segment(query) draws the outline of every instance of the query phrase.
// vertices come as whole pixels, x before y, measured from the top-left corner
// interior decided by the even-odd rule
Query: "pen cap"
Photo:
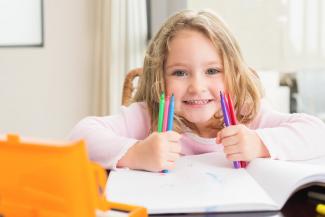
[[[316,211],[320,214],[325,215],[325,204],[318,204],[316,207]]]

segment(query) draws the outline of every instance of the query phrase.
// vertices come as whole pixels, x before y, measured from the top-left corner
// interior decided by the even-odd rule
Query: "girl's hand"
[[[222,143],[224,147],[224,152],[228,160],[235,161],[248,161],[252,160],[256,158],[265,157],[271,157],[267,149],[255,131],[249,129],[245,126],[240,124],[241,125],[235,125],[225,128],[218,132],[216,140],[217,143]]]
[[[166,169],[169,170],[173,169],[175,166],[175,160],[180,157],[181,147],[179,141],[181,137],[179,133],[172,131],[168,131],[160,133],[155,132],[150,135],[145,139],[138,142],[130,148],[126,154],[118,163],[118,167],[127,167],[133,169],[138,169],[156,172],[161,171]]]

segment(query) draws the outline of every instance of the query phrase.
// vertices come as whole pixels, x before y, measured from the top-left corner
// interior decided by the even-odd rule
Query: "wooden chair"
[[[122,105],[126,105],[125,106],[129,104],[133,96],[133,93],[136,88],[137,85],[136,78],[140,78],[139,77],[142,73],[142,68],[137,68],[130,70],[126,75],[123,86],[122,95]]]

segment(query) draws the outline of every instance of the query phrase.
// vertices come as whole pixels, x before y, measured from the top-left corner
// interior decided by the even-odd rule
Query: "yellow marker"
[[[316,210],[319,214],[324,215],[325,215],[325,204],[319,204],[316,206]]]

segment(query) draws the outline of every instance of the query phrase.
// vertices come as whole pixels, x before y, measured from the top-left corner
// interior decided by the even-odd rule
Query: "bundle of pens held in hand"
[[[232,101],[229,94],[227,93],[224,95],[221,90],[220,93],[220,97],[222,112],[223,112],[224,122],[225,126],[228,127],[231,125],[235,125],[237,124],[237,120],[234,109]],[[234,168],[238,169],[239,168],[245,168],[247,165],[248,164],[244,161],[234,161],[233,164]],[[226,94],[226,98],[225,96]]]
[[[174,107],[174,95],[172,94],[171,96],[167,95],[165,99],[165,93],[163,91],[160,96],[159,106],[158,123],[158,132],[162,132],[169,131],[173,129]],[[168,170],[164,170],[161,172],[165,173],[168,173]]]
[[[174,108],[174,95],[172,94],[171,96],[167,95],[166,98],[164,92],[162,92],[160,97],[159,106],[158,126],[158,132],[163,132],[172,130],[173,126]]]
[[[174,97],[173,93],[170,97],[168,94],[165,98],[165,92],[162,92],[160,96],[159,106],[158,127],[158,132],[162,132],[169,131],[173,129],[174,107]],[[234,109],[232,101],[229,94],[228,93],[224,94],[220,90],[220,96],[221,106],[223,114],[225,126],[228,127],[232,125],[236,125],[237,124],[237,120]],[[241,168],[245,168],[248,164],[244,161],[234,161],[233,164],[235,169]],[[164,170],[161,172],[168,172],[168,170]]]

